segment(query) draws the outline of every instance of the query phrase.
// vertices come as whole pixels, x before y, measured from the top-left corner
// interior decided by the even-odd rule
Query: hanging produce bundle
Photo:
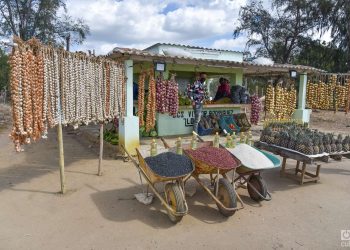
[[[268,85],[266,92],[265,101],[265,110],[269,113],[275,116],[276,119],[280,120],[290,118],[294,112],[296,106],[297,94],[296,90],[293,84],[292,84],[287,87],[282,86],[282,83],[278,83],[276,87],[271,86],[273,85]]]
[[[156,82],[153,69],[149,71],[149,80],[148,97],[148,101],[146,107],[147,114],[146,115],[146,132],[148,132],[155,127],[156,113]]]
[[[92,122],[100,122],[111,120],[115,117],[123,116],[125,112],[125,87],[124,65],[117,62],[110,61],[105,58],[88,56],[82,53],[70,53],[63,50],[41,45],[38,40],[32,39],[27,42],[23,42],[18,38],[14,38],[15,45],[10,57],[11,75],[10,81],[12,98],[13,126],[11,136],[17,151],[21,151],[21,145],[29,143],[47,135],[47,129],[55,126],[60,123],[64,125],[70,124],[76,127],[81,124],[88,124]]]
[[[287,93],[288,97],[287,112],[287,116],[290,117],[291,117],[294,112],[296,107],[297,97],[297,92],[294,86],[293,85]]]
[[[146,73],[144,72],[142,72],[139,77],[138,86],[138,111],[139,123],[140,127],[144,126],[144,118],[145,100],[145,87]]]
[[[156,97],[157,95],[157,112],[161,113],[165,113],[169,112],[170,117],[171,116],[176,116],[178,112],[179,103],[178,92],[178,84],[175,79],[175,75],[173,74],[170,79],[171,80],[166,81],[162,79],[159,77],[157,80],[157,86],[156,88],[157,92]]]
[[[172,75],[169,81],[168,82],[168,92],[167,90],[168,96],[168,102],[167,100],[168,107],[168,111],[170,116],[174,116],[173,117],[177,115],[179,108],[178,89],[179,89],[178,84],[175,79],[175,75]]]
[[[346,114],[348,114],[350,107],[350,78],[347,78],[346,81],[346,85],[345,85],[347,89],[347,90],[346,94],[347,93],[345,105],[345,110]]]
[[[165,113],[169,111],[168,98],[168,81],[164,80],[162,77],[158,77],[157,79],[156,88],[156,108],[157,112],[161,113]]]
[[[89,57],[84,54],[72,53],[62,51],[59,59],[60,61],[59,67],[61,68],[60,73],[62,77],[61,107],[61,116],[59,113],[57,117],[62,117],[62,125],[72,124],[76,127],[82,124],[88,125],[91,122],[97,122],[112,121],[114,117],[119,117],[124,114],[123,93],[123,86],[125,83],[124,68],[121,63],[111,62],[101,58]],[[48,62],[54,61],[49,56]]]
[[[262,105],[261,104],[260,98],[256,95],[252,95],[254,96],[251,96],[251,114],[250,119],[251,123],[257,125],[259,121],[260,114]]]
[[[321,79],[318,81],[313,83],[310,81],[308,81],[307,92],[307,107],[313,109],[330,110],[334,110],[336,111],[341,110],[345,110],[346,113],[348,113],[350,106],[350,82],[349,78],[344,79],[344,76],[340,75],[332,75],[329,79],[328,76],[321,76]]]
[[[266,92],[265,103],[265,107],[266,111],[272,114],[273,114],[274,110],[275,98],[274,88],[272,84],[269,84],[267,87]]]

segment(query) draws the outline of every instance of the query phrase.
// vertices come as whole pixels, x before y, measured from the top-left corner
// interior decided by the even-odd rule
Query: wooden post
[[[61,192],[63,195],[65,192],[65,178],[64,161],[64,155],[63,142],[62,129],[62,125],[60,122],[57,127],[57,133],[59,148],[59,160],[60,174]]]
[[[282,166],[281,170],[280,171],[280,175],[281,177],[285,176],[285,171],[287,158],[285,157],[283,157]]]
[[[295,175],[297,175],[299,171],[300,163],[300,161],[297,161],[297,163],[295,171]]]
[[[104,126],[102,122],[100,125],[100,144],[99,159],[98,172],[98,176],[101,176],[102,174],[102,167],[103,151],[103,130]]]

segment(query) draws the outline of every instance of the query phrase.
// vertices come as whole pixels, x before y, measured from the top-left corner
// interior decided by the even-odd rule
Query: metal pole
[[[100,125],[100,144],[99,159],[98,172],[98,176],[101,176],[102,174],[102,168],[103,152],[103,130],[104,126],[102,122]]]

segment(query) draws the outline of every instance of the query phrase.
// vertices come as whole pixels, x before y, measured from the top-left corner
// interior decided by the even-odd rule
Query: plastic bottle
[[[230,148],[231,147],[231,143],[232,139],[229,133],[228,133],[226,137],[226,146],[225,144],[226,148]]]
[[[231,147],[234,148],[236,147],[236,136],[235,132],[233,132],[231,137],[232,137],[231,143]]]
[[[252,135],[251,131],[249,131],[246,139],[246,143],[251,146],[252,146]]]
[[[176,153],[180,155],[184,154],[183,153],[182,145],[182,141],[181,137],[179,137],[176,142]]]
[[[245,143],[245,136],[244,132],[241,132],[240,135],[240,142],[241,144]]]
[[[220,137],[217,131],[214,138],[213,145],[214,147],[219,148],[220,141]]]
[[[157,154],[157,144],[154,138],[151,143],[151,147],[150,154],[152,156],[156,156]]]
[[[197,149],[197,136],[194,134],[193,134],[191,142],[191,147],[193,150]]]

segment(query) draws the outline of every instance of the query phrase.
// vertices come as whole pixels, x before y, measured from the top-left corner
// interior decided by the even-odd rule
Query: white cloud
[[[230,35],[234,28],[234,23],[238,16],[238,12],[240,7],[245,4],[246,0],[211,0],[207,1],[193,0],[182,0],[178,1],[170,0],[122,0],[118,1],[112,0],[67,0],[67,7],[69,14],[75,17],[82,17],[90,27],[91,33],[86,42],[81,46],[76,47],[80,50],[95,49],[97,53],[105,53],[115,46],[143,48],[158,42],[187,43],[194,41],[204,41],[213,37],[218,36]],[[171,3],[174,8],[164,12],[162,11]]]

